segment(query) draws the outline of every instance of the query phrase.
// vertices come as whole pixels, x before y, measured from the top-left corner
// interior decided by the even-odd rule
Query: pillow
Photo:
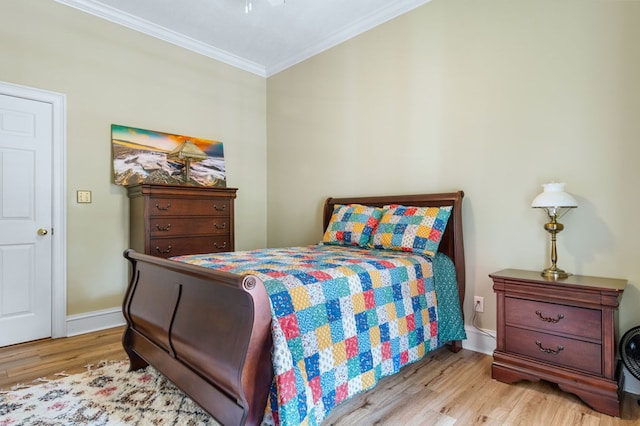
[[[410,207],[397,205],[385,206],[385,210],[371,239],[370,247],[377,249],[386,249],[413,252],[433,257],[437,251],[453,206],[441,207]]]
[[[371,236],[382,215],[382,209],[373,207],[356,204],[344,205],[336,204],[330,221],[324,234],[322,242],[326,244],[343,245],[360,246],[368,248]]]

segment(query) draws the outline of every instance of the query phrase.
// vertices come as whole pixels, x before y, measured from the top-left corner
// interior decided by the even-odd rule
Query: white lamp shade
[[[565,183],[548,183],[543,185],[544,191],[534,198],[531,206],[535,208],[574,208],[578,206],[576,199],[570,194],[564,191]]]

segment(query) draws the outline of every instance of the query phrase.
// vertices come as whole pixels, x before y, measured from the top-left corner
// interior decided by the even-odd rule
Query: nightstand
[[[624,377],[615,356],[616,345],[615,334],[617,310],[620,296],[626,285],[626,280],[573,275],[565,279],[554,281],[542,277],[539,272],[507,269],[489,275],[493,280],[493,288],[497,298],[497,344],[492,365],[492,378],[509,384],[521,380],[544,380],[555,383],[564,391],[575,394],[595,410],[619,417]]]

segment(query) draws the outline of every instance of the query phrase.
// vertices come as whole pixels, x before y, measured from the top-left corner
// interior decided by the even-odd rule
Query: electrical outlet
[[[474,311],[481,313],[485,312],[484,311],[484,298],[479,296],[474,296]]]

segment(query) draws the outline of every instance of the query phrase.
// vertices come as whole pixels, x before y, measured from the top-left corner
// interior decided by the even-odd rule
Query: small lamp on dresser
[[[541,274],[543,277],[556,280],[566,278],[571,274],[557,267],[556,234],[563,230],[565,226],[557,221],[566,214],[571,209],[577,207],[577,201],[572,195],[564,191],[565,183],[548,183],[543,185],[543,192],[534,198],[531,207],[544,209],[548,216],[550,221],[543,226],[551,235],[551,266],[543,270]]]

